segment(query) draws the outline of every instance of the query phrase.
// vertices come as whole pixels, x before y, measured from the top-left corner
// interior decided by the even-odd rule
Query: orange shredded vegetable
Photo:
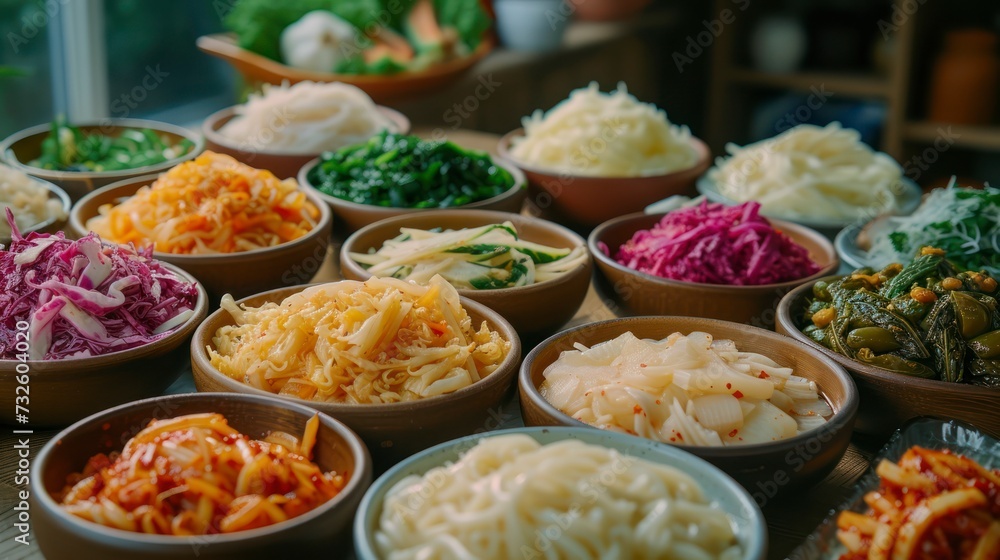
[[[302,237],[318,223],[320,211],[307,197],[294,179],[280,180],[269,171],[256,169],[240,162],[227,155],[206,151],[195,159],[176,166],[120,204],[101,206],[98,215],[88,221],[86,226],[106,240],[121,244],[132,243],[138,246],[153,245],[155,251],[177,254],[209,254],[241,252],[278,245]]]

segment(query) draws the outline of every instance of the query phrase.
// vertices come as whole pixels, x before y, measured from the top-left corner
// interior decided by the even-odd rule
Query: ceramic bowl
[[[430,229],[434,228],[451,229],[474,228],[508,221],[512,222],[521,239],[558,248],[586,247],[586,243],[580,236],[567,229],[547,221],[515,214],[481,210],[438,210],[390,218],[369,225],[351,235],[341,247],[340,260],[343,278],[363,281],[372,275],[350,257],[350,253],[364,253],[381,247],[384,242],[399,235],[400,228]],[[527,286],[489,290],[459,289],[460,295],[483,304],[497,312],[509,321],[523,339],[532,340],[547,336],[569,321],[579,309],[589,288],[592,272],[591,260],[589,254],[584,264],[558,278]]]
[[[185,128],[165,123],[142,119],[114,118],[95,123],[91,122],[74,125],[85,134],[99,133],[109,136],[118,136],[126,129],[137,129],[150,128],[173,143],[186,139],[195,145],[185,154],[162,163],[125,170],[99,172],[55,171],[31,166],[27,164],[41,155],[41,143],[49,134],[52,127],[48,124],[37,125],[13,134],[0,143],[0,155],[7,164],[35,177],[51,182],[63,189],[74,202],[94,190],[113,183],[164,171],[180,163],[194,158],[203,150],[204,144],[200,134]]]
[[[228,293],[238,298],[278,287],[308,283],[324,261],[330,241],[332,217],[325,203],[309,189],[305,189],[306,195],[321,213],[318,224],[301,238],[272,247],[238,253],[203,255],[185,255],[154,251],[153,258],[173,264],[189,272],[203,284],[214,302]],[[99,208],[106,204],[115,204],[133,195],[142,187],[156,180],[157,176],[150,175],[110,185],[86,196],[72,208],[69,227],[80,237],[88,232],[87,221],[99,214]]]
[[[920,416],[931,416],[968,422],[994,437],[1000,437],[1000,388],[992,388],[913,377],[862,363],[827,349],[802,333],[798,322],[812,293],[814,281],[790,291],[778,305],[776,330],[797,340],[825,354],[848,370],[856,383],[862,399],[856,429],[861,432],[885,436],[910,419]],[[838,277],[825,278],[828,282]]]
[[[219,130],[236,116],[237,107],[228,107],[209,116],[202,125],[206,149],[231,156],[238,161],[254,167],[269,170],[279,178],[295,178],[304,165],[320,156],[320,152],[306,153],[272,149],[268,149],[262,131],[260,137],[236,141],[223,135]],[[379,111],[393,123],[393,131],[405,134],[410,132],[410,122],[403,114],[387,107],[379,106]]]
[[[516,332],[500,315],[478,303],[462,298],[461,302],[476,326],[485,320],[490,328],[512,343],[509,353],[498,369],[482,380],[452,393],[419,400],[379,405],[373,404],[358,405],[309,401],[288,397],[280,399],[311,407],[344,422],[364,440],[371,452],[377,469],[383,469],[403,458],[443,441],[469,434],[493,421],[512,391],[521,353],[520,341]],[[215,347],[212,339],[220,327],[233,324],[231,316],[223,310],[218,310],[207,318],[198,329],[191,344],[191,358],[195,384],[198,390],[271,396],[272,394],[227,376],[211,365],[206,347]],[[292,287],[262,293],[240,301],[250,306],[259,306],[266,302],[279,302],[305,287]]]
[[[358,560],[377,560],[383,557],[377,554],[374,537],[387,492],[404,477],[422,475],[434,468],[454,462],[483,438],[514,434],[524,434],[544,445],[570,439],[615,450],[628,456],[679,469],[692,476],[703,490],[707,498],[729,514],[734,524],[733,528],[743,551],[740,560],[765,560],[767,551],[767,533],[763,515],[749,494],[723,472],[691,454],[676,448],[622,434],[587,428],[554,426],[519,428],[471,436],[447,442],[422,452],[404,461],[377,479],[366,494],[356,516],[354,527],[355,550]],[[543,557],[543,550],[522,550],[526,557],[534,557],[527,552],[534,552]]]
[[[321,161],[317,158],[304,166],[300,171],[298,177],[299,183],[307,187],[328,204],[335,216],[338,230],[350,234],[378,221],[399,216],[414,215],[434,209],[405,208],[387,207],[352,202],[329,195],[318,190],[308,179],[309,172]],[[515,181],[513,186],[505,192],[493,197],[461,206],[443,209],[447,211],[473,209],[498,211],[516,213],[520,212],[526,195],[524,175],[517,169],[495,157],[494,162],[511,173]]]
[[[519,375],[520,403],[525,424],[531,426],[590,426],[567,415],[545,400],[539,389],[544,380],[543,371],[566,350],[572,350],[575,343],[591,346],[629,332],[640,338],[660,340],[674,333],[706,332],[716,338],[734,340],[740,350],[756,352],[771,358],[780,365],[793,368],[794,374],[815,381],[821,395],[830,405],[834,412],[825,425],[787,439],[767,443],[712,447],[671,444],[714,464],[742,484],[759,503],[765,503],[775,496],[821,480],[834,469],[848,448],[858,405],[858,392],[850,377],[842,367],[819,351],[774,332],[739,324],[716,320],[684,317],[635,317],[603,321],[566,330],[551,337],[533,349],[524,360]]]
[[[29,427],[65,426],[98,411],[127,402],[158,395],[170,386],[184,370],[189,353],[189,342],[196,328],[206,316],[208,308],[208,296],[199,284],[199,296],[191,318],[166,336],[143,346],[97,356],[44,361],[30,361],[24,364],[17,360],[0,360],[0,405],[4,413],[0,423],[15,426],[15,405],[24,403],[17,400],[18,395],[30,396]],[[194,277],[179,268],[166,263],[161,264],[186,281],[195,282]],[[18,379],[27,365],[30,394],[20,391]]]
[[[20,234],[25,235],[32,232],[53,233],[59,231],[66,225],[72,204],[70,198],[64,190],[50,182],[36,178],[32,179],[38,183],[48,191],[48,197],[59,201],[62,212],[65,217],[51,216],[44,220],[24,229]],[[7,246],[11,240],[9,237],[0,236],[0,245]],[[0,211],[0,219],[6,223],[6,218],[4,213]]]
[[[619,313],[634,315],[677,315],[718,319],[750,324],[766,328],[773,328],[775,309],[782,296],[794,287],[833,273],[838,269],[839,261],[831,243],[822,235],[805,227],[772,219],[772,224],[809,252],[810,258],[820,266],[820,270],[813,275],[781,283],[756,286],[736,286],[686,282],[663,278],[634,270],[618,263],[601,248],[606,247],[613,253],[637,231],[650,228],[661,220],[664,214],[649,214],[637,213],[610,220],[593,230],[588,239],[588,245],[594,257],[598,271],[596,287],[616,305]]]
[[[564,224],[591,228],[603,222],[624,215],[641,211],[648,205],[673,195],[689,195],[694,193],[695,181],[710,166],[711,154],[708,148],[701,140],[691,137],[691,143],[698,155],[697,162],[690,168],[666,174],[636,177],[600,177],[566,174],[522,163],[511,156],[510,151],[513,142],[524,135],[523,129],[517,129],[504,136],[499,142],[498,153],[523,171],[529,184],[528,204],[543,217]]]
[[[226,394],[184,394],[144,400],[127,404],[96,414],[77,423],[55,436],[34,458],[31,471],[31,512],[32,530],[42,552],[47,560],[76,560],[80,558],[125,558],[141,560],[192,559],[205,560],[239,558],[247,560],[298,557],[319,557],[350,545],[350,528],[357,507],[372,478],[371,462],[367,451],[357,436],[340,422],[321,413],[313,460],[325,471],[335,471],[347,475],[347,484],[337,496],[307,513],[270,526],[232,533],[195,536],[151,535],[110,528],[65,513],[52,496],[65,486],[67,474],[80,472],[93,454],[120,450],[126,442],[152,420],[207,412],[223,414],[232,427],[253,438],[263,438],[275,430],[300,435],[315,411],[304,406],[268,397]]]

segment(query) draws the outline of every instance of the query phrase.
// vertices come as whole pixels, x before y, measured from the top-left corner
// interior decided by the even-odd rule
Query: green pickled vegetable
[[[172,144],[150,129],[124,129],[117,138],[98,133],[86,134],[67,123],[64,117],[57,117],[51,124],[51,132],[42,142],[40,156],[27,165],[44,169],[62,171],[84,171],[101,172],[134,169],[165,162],[188,153],[194,146],[188,138]]]
[[[803,315],[802,333],[833,351],[866,364],[911,376],[1000,388],[1000,305],[994,295],[998,290],[996,279],[986,272],[958,272],[956,265],[936,250],[924,250],[906,266],[892,264],[876,274],[870,269],[861,269],[841,278],[812,288],[814,297]]]
[[[444,208],[461,206],[495,197],[511,189],[515,183],[513,176],[504,168],[496,164],[488,154],[461,148],[448,141],[427,141],[420,138],[383,131],[366,142],[323,155],[319,164],[309,171],[308,179],[311,184],[325,194],[354,203],[397,208]]]

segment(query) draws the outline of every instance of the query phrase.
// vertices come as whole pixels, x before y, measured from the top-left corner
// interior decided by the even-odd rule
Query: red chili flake
[[[759,378],[763,379],[767,379],[770,377],[766,372],[762,370],[760,373]]]
[[[684,439],[682,434],[680,433],[678,433],[677,436],[682,442]]]
[[[642,407],[638,405],[634,405],[633,410],[634,414],[641,414],[643,411]]]
[[[639,367],[642,368],[646,368],[647,366],[648,365],[644,363],[640,363]]]
[[[673,437],[672,437],[668,439],[672,442],[676,442],[676,439]]]
[[[733,429],[728,435],[730,438],[735,437],[738,432],[738,429]]]
[[[732,385],[731,383],[727,383],[726,386],[726,388],[731,390],[732,389]]]
[[[656,401],[655,399],[655,404],[659,405],[663,403],[660,401],[662,400],[658,399]]]
[[[735,398],[740,399],[744,397],[743,393],[738,390],[734,392],[733,395]]]
[[[601,390],[601,394],[603,397],[606,393],[605,392],[605,390]]]

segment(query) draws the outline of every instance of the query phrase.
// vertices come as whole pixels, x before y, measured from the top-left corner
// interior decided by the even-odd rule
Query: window
[[[28,126],[47,122],[56,114],[67,114],[74,122],[93,121],[105,117],[140,117],[187,125],[195,124],[211,112],[235,102],[235,73],[224,63],[198,51],[194,43],[199,35],[218,32],[222,26],[212,2],[201,0],[177,0],[157,3],[140,0],[0,0],[0,28],[6,45],[0,52],[0,68],[18,75],[0,77],[0,102],[5,107],[0,117],[0,138]]]

